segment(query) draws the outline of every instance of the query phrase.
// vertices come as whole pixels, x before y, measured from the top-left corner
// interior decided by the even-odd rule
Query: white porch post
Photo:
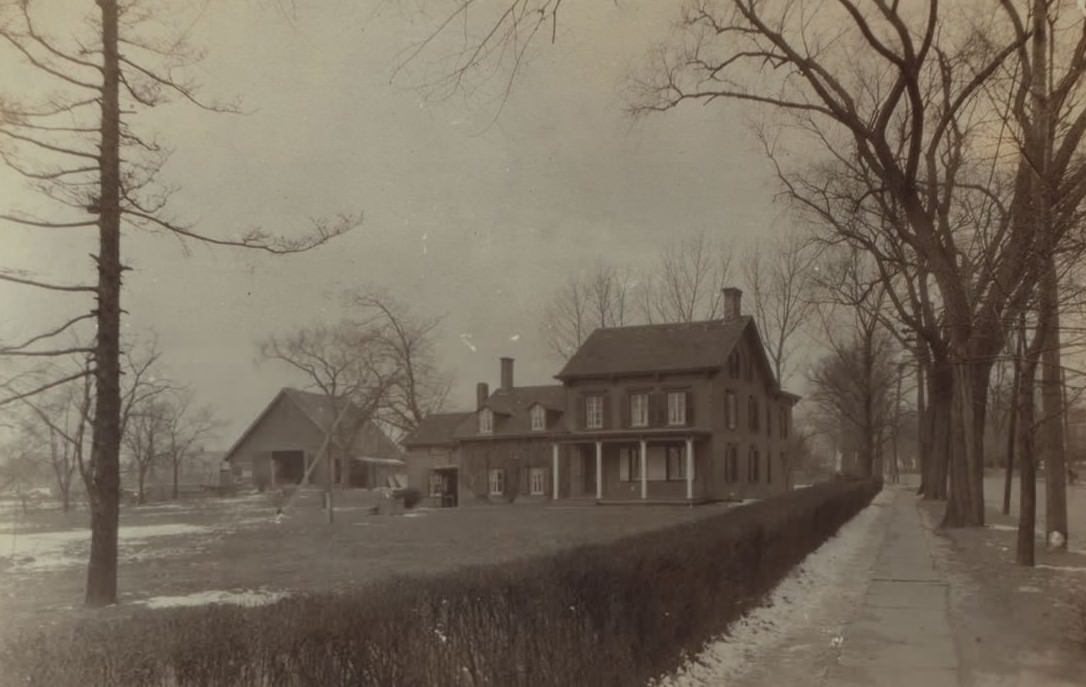
[[[689,501],[693,499],[693,471],[694,467],[693,452],[693,439],[687,436],[686,441],[686,453],[685,457],[686,465],[686,497]]]
[[[603,496],[602,471],[602,441],[597,441],[595,445],[596,451],[596,460],[595,464],[596,474],[596,499],[601,501]]]
[[[557,500],[559,496],[559,446],[556,442],[552,447],[552,500]]]
[[[640,466],[640,497],[642,500],[647,499],[647,443],[643,438],[640,442],[639,464]]]

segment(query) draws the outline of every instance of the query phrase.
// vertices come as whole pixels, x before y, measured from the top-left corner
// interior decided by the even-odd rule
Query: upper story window
[[[741,359],[739,350],[735,350],[729,355],[727,363],[728,371],[730,379],[739,379],[741,375]]]
[[[678,391],[673,392],[668,392],[667,398],[668,420],[668,425],[685,425],[687,422],[687,397],[686,392]]]
[[[779,420],[780,434],[781,438],[787,439],[789,432],[788,422],[789,418],[788,408],[785,404],[780,407],[780,415]]]
[[[772,412],[773,408],[771,403],[767,402],[766,405],[766,411],[765,415],[767,432],[767,437],[772,437]]]
[[[542,405],[535,405],[531,410],[530,414],[531,428],[532,431],[542,431],[546,429],[546,412]]]
[[[737,399],[734,391],[728,390],[725,393],[725,416],[727,429],[733,430],[737,428]]]
[[[649,395],[646,393],[635,393],[630,396],[630,427],[645,427],[649,425]]]
[[[480,434],[491,434],[493,431],[493,424],[494,418],[493,411],[488,408],[483,408],[478,415],[478,430]]]
[[[604,411],[603,413],[604,399],[602,395],[585,396],[585,416],[584,420],[586,429],[599,429],[603,427]]]
[[[758,431],[760,422],[759,417],[759,408],[757,396],[750,395],[748,399],[748,406],[749,428],[752,431]]]

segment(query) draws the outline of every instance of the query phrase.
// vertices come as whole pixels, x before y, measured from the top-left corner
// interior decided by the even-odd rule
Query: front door
[[[582,446],[582,453],[583,494],[589,496],[595,496],[597,492],[596,487],[596,457],[595,446]]]
[[[450,470],[443,470],[437,473],[441,477],[440,492],[440,503],[441,507],[456,507],[458,504],[458,471],[454,469]]]

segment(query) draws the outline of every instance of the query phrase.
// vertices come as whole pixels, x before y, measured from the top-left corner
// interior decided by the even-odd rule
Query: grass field
[[[548,504],[483,505],[441,510],[417,509],[402,515],[372,515],[373,495],[356,491],[339,494],[335,523],[326,525],[318,492],[301,492],[284,518],[276,522],[273,497],[258,494],[121,508],[120,605],[108,613],[121,614],[144,608],[230,598],[253,601],[285,594],[349,589],[395,574],[428,574],[465,566],[499,562],[586,543],[600,542],[719,512],[726,504],[692,508],[675,506],[631,507]],[[69,621],[87,613],[81,609],[88,536],[86,510],[66,514],[42,508],[25,515],[9,508],[0,521],[0,636]]]

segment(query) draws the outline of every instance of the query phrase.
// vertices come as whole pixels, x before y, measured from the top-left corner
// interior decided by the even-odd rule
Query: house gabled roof
[[[556,378],[565,381],[577,378],[598,377],[625,374],[642,374],[719,369],[724,366],[727,356],[749,327],[753,327],[753,319],[749,316],[743,316],[734,321],[713,320],[700,322],[641,325],[596,329],[569,360]]]
[[[331,399],[324,394],[283,387],[239,437],[225,454],[224,461],[231,461],[236,451],[245,441],[262,423],[266,417],[282,398],[294,404],[307,419],[322,432],[332,425],[336,417],[336,410]],[[356,425],[359,421],[365,423],[359,428],[358,440],[366,444],[371,452],[384,454],[388,457],[398,457],[399,450],[383,431],[362,415],[362,409],[353,404],[347,416],[341,421],[349,426],[353,421]]]
[[[447,446],[455,443],[454,432],[460,424],[476,415],[472,412],[451,412],[449,413],[437,413],[426,416],[413,432],[402,441],[405,448],[432,446]]]
[[[531,433],[530,409],[536,405],[541,405],[548,410],[560,413],[565,410],[566,392],[562,385],[543,385],[537,386],[514,387],[510,389],[497,389],[487,399],[483,406],[495,413],[493,432],[489,435],[479,435],[476,421],[477,412],[469,414],[469,418],[459,424],[454,433],[456,439],[474,438],[485,436],[518,435]],[[563,430],[560,418],[549,418],[550,425],[546,431]]]

